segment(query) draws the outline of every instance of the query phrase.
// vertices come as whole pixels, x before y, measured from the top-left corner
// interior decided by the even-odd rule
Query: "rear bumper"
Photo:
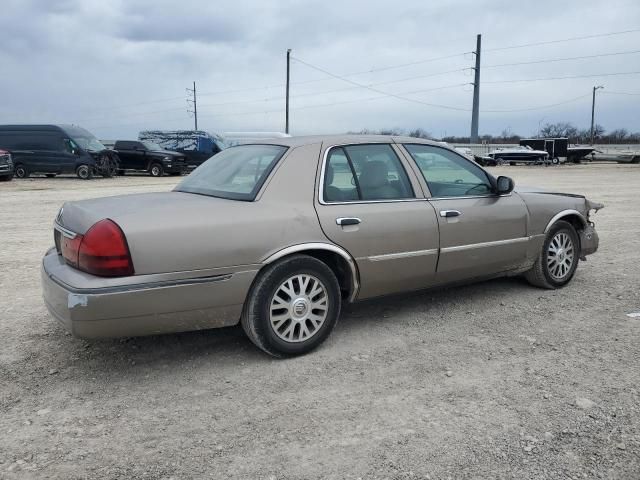
[[[78,277],[78,272],[65,264],[53,248],[44,257],[41,269],[41,278],[44,301],[51,315],[75,336],[85,338],[106,338],[150,335],[222,327],[237,324],[240,318],[245,298],[257,271],[251,269],[210,276],[96,287],[90,281],[78,288],[64,281]],[[104,279],[95,276],[96,282],[104,283]],[[140,281],[135,277],[128,277],[133,281]]]

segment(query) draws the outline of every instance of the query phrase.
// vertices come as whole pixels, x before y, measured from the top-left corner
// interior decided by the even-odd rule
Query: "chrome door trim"
[[[393,147],[395,143],[392,141],[383,140],[378,142],[374,141],[360,142],[353,142],[337,144],[333,144],[329,146],[324,150],[323,157],[321,164],[320,177],[318,188],[318,202],[322,205],[328,206],[333,205],[369,204],[380,203],[393,203],[417,201],[424,201],[425,198],[419,198],[411,178],[411,174],[415,174],[412,169],[409,170],[403,161],[402,157],[398,153]],[[398,158],[402,167],[406,173],[414,193],[414,198],[381,200],[360,200],[354,201],[326,202],[324,199],[324,183],[326,162],[330,151],[334,148],[339,147],[352,146],[354,145],[389,145]]]
[[[553,217],[548,223],[544,231],[545,235],[549,231],[553,224],[562,218],[569,215],[576,215],[582,220],[583,226],[587,226],[587,221],[581,213],[576,210],[572,209],[568,209],[560,212]]]
[[[431,197],[426,200],[433,201],[451,200],[468,199],[491,198],[508,197],[512,195],[510,192],[509,194],[505,194],[497,195],[499,194],[477,195],[464,196],[448,197]]]
[[[325,250],[336,253],[342,257],[348,263],[351,273],[351,291],[349,297],[349,302],[354,302],[360,287],[359,277],[356,263],[352,256],[343,248],[333,244],[318,242],[310,242],[290,246],[282,249],[272,254],[262,261],[263,264],[269,264],[290,254],[302,252],[309,250]]]
[[[505,245],[526,242],[530,241],[531,237],[519,237],[517,238],[494,241],[463,245],[442,248],[440,253],[446,253],[458,251],[475,249],[489,247]]]
[[[402,252],[387,254],[378,255],[374,256],[366,257],[369,261],[378,262],[376,261],[394,260],[404,258],[414,257],[419,256],[434,255],[438,255],[438,249],[428,249],[424,250],[412,251],[406,252]]]

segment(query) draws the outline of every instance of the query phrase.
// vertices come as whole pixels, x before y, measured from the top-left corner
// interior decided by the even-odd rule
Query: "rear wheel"
[[[164,172],[162,165],[158,163],[154,163],[150,166],[149,171],[150,175],[154,177],[159,177],[163,176]]]
[[[78,166],[76,170],[76,174],[79,178],[84,180],[88,180],[92,178],[93,174],[91,167],[87,165],[83,164],[83,165]]]
[[[554,157],[551,159],[551,163],[555,165],[557,165],[561,162],[560,161],[558,157]]]
[[[44,175],[48,178],[52,178],[56,177],[56,174],[46,174]]]
[[[578,265],[580,245],[578,235],[573,225],[564,221],[558,221],[550,229],[543,243],[542,249],[532,269],[525,273],[525,277],[529,283],[538,287],[550,289],[560,288],[570,282],[574,275]]]
[[[25,178],[29,177],[30,173],[28,169],[22,164],[16,164],[15,166],[14,173],[17,178]]]
[[[503,166],[505,165],[505,161],[501,158],[498,158],[496,161],[496,165],[499,166]]]
[[[244,330],[253,343],[268,354],[277,357],[284,357],[304,354],[314,349],[326,339],[337,322],[341,306],[341,297],[338,281],[332,270],[324,263],[317,259],[304,255],[296,255],[285,259],[267,267],[255,281],[246,301],[241,323]]]

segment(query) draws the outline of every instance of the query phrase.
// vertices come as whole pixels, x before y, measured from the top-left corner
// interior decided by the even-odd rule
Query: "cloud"
[[[494,65],[632,50],[640,43],[640,32],[509,50],[495,50],[500,47],[637,28],[640,23],[640,3],[632,0],[612,0],[606,4],[568,0],[556,16],[557,4],[549,0],[522,3],[503,0],[432,2],[409,0],[393,4],[380,0],[334,2],[283,0],[275,1],[121,0],[46,1],[3,0],[3,40],[0,52],[2,101],[0,105],[0,123],[29,122],[79,123],[104,138],[135,137],[139,130],[154,128],[189,128],[194,121],[187,112],[185,88],[198,81],[200,125],[213,131],[284,129],[285,51],[292,47],[294,57],[365,85],[423,102],[467,109],[471,107],[470,69],[477,32],[483,34],[481,110],[515,110],[554,104],[585,94],[585,99],[547,109],[506,113],[481,112],[479,131],[497,133],[507,128],[525,135],[535,132],[541,121],[571,121],[582,128],[590,122],[590,92],[594,83],[606,85],[597,100],[597,120],[608,128],[640,130],[639,97],[607,95],[606,91],[638,92],[638,75],[531,82],[491,83],[495,81],[640,70],[640,54],[504,67]],[[392,97],[380,98],[380,94],[331,77],[296,60],[292,61],[291,120],[293,134],[322,133],[385,127],[424,128],[436,135],[469,133],[470,112],[441,109]],[[429,63],[423,60],[459,54]],[[400,68],[379,68],[413,63]]]

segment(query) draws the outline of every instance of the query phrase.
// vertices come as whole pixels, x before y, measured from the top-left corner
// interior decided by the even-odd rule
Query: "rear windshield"
[[[196,169],[177,186],[174,191],[199,194],[236,200],[253,201],[270,172],[286,151],[287,147],[272,145],[244,145],[226,149],[212,157]]]

